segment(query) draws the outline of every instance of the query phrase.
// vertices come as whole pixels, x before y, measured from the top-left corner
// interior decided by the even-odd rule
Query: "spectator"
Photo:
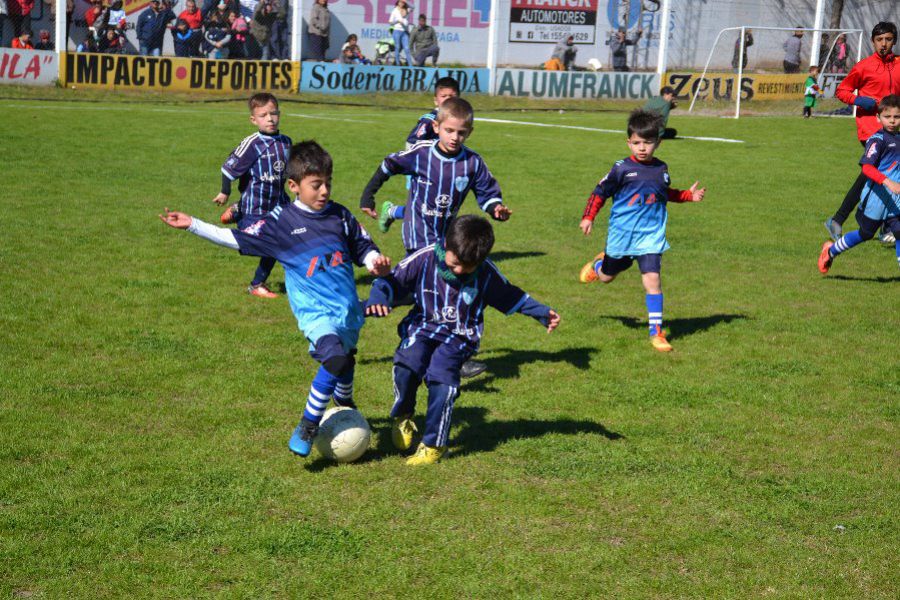
[[[49,30],[44,29],[39,31],[39,41],[33,46],[37,50],[49,50],[51,51],[55,49],[54,43],[51,38]]]
[[[830,44],[830,36],[826,33],[822,33],[821,40],[819,50],[817,66],[824,70],[825,65],[829,58]]]
[[[99,52],[99,46],[97,42],[92,33],[88,32],[88,33],[82,42],[76,46],[76,52],[90,52],[92,53]]]
[[[439,55],[439,48],[437,36],[434,28],[427,24],[425,14],[420,14],[418,18],[418,26],[413,29],[410,38],[410,44],[415,66],[423,66],[427,58],[431,57],[433,62],[433,66],[437,66],[437,62]]]
[[[98,44],[98,51],[105,53],[121,54],[125,52],[125,43],[124,36],[120,35],[117,29],[109,28],[102,34]]]
[[[231,40],[229,58],[238,59],[243,59],[247,58],[247,38],[249,27],[244,19],[239,12],[231,11],[227,17],[230,29]]]
[[[328,0],[316,0],[311,9],[308,25],[308,36],[310,43],[310,59],[316,61],[324,61],[329,44],[330,26],[331,16],[327,6]]]
[[[14,32],[14,37],[18,38],[26,31],[31,31],[31,12],[34,7],[34,0],[6,0],[6,8],[9,18],[12,23]]]
[[[574,36],[568,36],[568,37],[559,41],[554,48],[551,59],[556,59],[562,66],[562,70],[571,70],[578,49],[574,47]]]
[[[358,37],[354,34],[350,34],[342,46],[342,54],[347,47],[351,50],[351,54],[355,63],[367,65],[371,64],[371,61],[366,58],[362,53],[358,45]]]
[[[665,85],[660,91],[660,96],[651,98],[644,105],[643,110],[658,114],[662,118],[659,131],[659,139],[671,139],[676,137],[677,133],[675,129],[666,127],[668,121],[670,110],[677,106],[674,88]]]
[[[19,36],[15,37],[12,42],[12,48],[17,49],[30,50],[34,49],[31,40],[32,36],[32,32],[29,30],[27,30],[22,32]]]
[[[201,12],[198,8],[195,0],[186,0],[185,9],[178,15],[178,19],[185,20],[190,30],[200,30],[202,25],[203,16]]]
[[[92,0],[91,5],[85,13],[84,17],[88,30],[88,35],[91,35],[95,40],[99,41],[107,26],[109,15],[109,10],[102,7],[100,0]]]
[[[606,43],[610,46],[612,57],[612,62],[614,71],[626,72],[630,71],[628,64],[627,46],[635,45],[642,36],[642,29],[637,29],[634,39],[628,39],[626,33],[625,29],[619,28],[612,39],[608,39]]]
[[[204,35],[204,49],[209,59],[222,59],[229,58],[231,37],[230,28],[226,24],[222,16],[218,11],[212,11],[206,23],[206,29]]]
[[[754,44],[752,29],[746,29],[744,33],[744,38],[743,42],[744,46],[743,53],[741,53],[741,36],[739,35],[735,42],[732,62],[732,66],[735,71],[742,70],[740,71],[746,70],[748,61],[747,49]],[[741,64],[739,69],[738,57],[741,56]]]
[[[270,42],[272,31],[277,15],[273,4],[267,0],[259,2],[254,12],[249,26],[251,35],[252,35],[259,47],[259,57],[263,60],[269,60],[271,57]]]
[[[400,55],[402,50],[405,54],[406,62],[407,66],[412,66],[412,62],[409,50],[409,40],[410,42],[408,17],[409,9],[408,4],[403,0],[397,0],[389,18],[389,23],[393,38],[395,50],[395,65],[400,65]]]
[[[107,26],[117,29],[119,34],[123,35],[127,27],[126,14],[124,9],[122,0],[114,0],[110,6],[108,14]]]
[[[343,65],[358,64],[354,56],[350,47],[345,45],[342,49],[341,54],[335,61],[336,62]]]
[[[0,47],[4,46],[3,42],[4,34],[4,27],[7,15],[7,0],[0,0]]]
[[[276,17],[272,29],[271,38],[269,44],[271,51],[271,59],[284,60],[290,58],[290,11],[288,0],[273,0]]]
[[[846,73],[847,71],[848,48],[847,47],[845,33],[838,36],[831,59],[828,71],[834,73]]]
[[[783,62],[783,68],[785,73],[799,73],[800,69],[800,59],[803,33],[799,25],[794,33],[784,42],[783,47],[785,54]]]
[[[175,28],[173,31],[173,44],[176,57],[192,57],[197,55],[197,40],[200,34],[197,30],[191,29],[187,21],[180,18],[176,22]]]
[[[140,50],[140,54],[146,56],[160,56],[165,32],[170,27],[170,23],[176,19],[175,14],[167,7],[161,6],[160,0],[150,0],[150,7],[140,14],[136,27]]]

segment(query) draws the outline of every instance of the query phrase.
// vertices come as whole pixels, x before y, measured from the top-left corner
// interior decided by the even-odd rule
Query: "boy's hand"
[[[162,221],[173,228],[186,229],[190,227],[192,223],[192,217],[184,213],[171,211],[167,208],[165,208],[165,214],[160,214],[159,216]]]
[[[705,194],[706,188],[697,189],[699,182],[695,181],[695,183],[688,189],[691,193],[692,198],[691,202],[700,202],[703,198]]]
[[[893,194],[900,194],[900,182],[897,182],[890,179],[885,179],[883,183],[884,187],[885,187]]]
[[[368,316],[382,317],[386,316],[391,312],[391,308],[386,305],[377,304],[367,306],[365,310],[365,315]]]
[[[361,208],[362,212],[374,219],[377,219],[379,215],[378,214],[376,210],[372,208]]]
[[[214,196],[213,202],[219,205],[223,205],[228,200],[229,196],[225,194],[220,192],[215,198]]]
[[[390,269],[391,261],[389,257],[382,255],[378,255],[373,261],[372,266],[368,271],[372,274],[379,277],[384,276],[390,273]]]
[[[561,319],[560,315],[551,309],[549,312],[549,323],[547,329],[547,333],[549,334],[559,326]]]
[[[581,221],[579,226],[582,231],[584,235],[589,235],[592,230],[592,224],[593,222],[589,219],[586,218]]]
[[[500,204],[494,208],[493,212],[494,218],[501,221],[505,221],[509,219],[512,213],[512,211],[504,205]]]

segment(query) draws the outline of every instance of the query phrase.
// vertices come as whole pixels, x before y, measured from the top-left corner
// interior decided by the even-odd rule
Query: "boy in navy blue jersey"
[[[483,331],[485,306],[490,306],[508,315],[518,312],[538,319],[551,333],[561,321],[558,314],[506,280],[493,263],[487,258],[494,241],[491,225],[486,219],[473,215],[464,215],[452,221],[443,240],[418,250],[401,261],[389,276],[375,281],[366,308],[366,315],[384,316],[389,313],[394,300],[412,292],[416,302],[409,314],[406,334],[395,354],[393,373],[395,401],[390,414],[393,419],[392,439],[397,449],[406,450],[411,446],[415,427],[412,418],[415,409],[417,389],[424,379],[428,389],[428,404],[424,437],[415,454],[406,461],[409,466],[436,463],[446,451],[450,430],[452,409],[459,392],[461,366],[478,348]]]
[[[460,92],[457,80],[451,77],[444,77],[437,80],[435,85],[434,102],[435,108],[420,117],[416,125],[409,134],[406,141],[406,149],[409,149],[418,142],[438,139],[436,124],[437,111],[446,99],[458,97]],[[405,205],[396,205],[389,201],[384,201],[377,215],[380,231],[387,232],[394,220],[403,219],[405,215]],[[407,189],[411,188],[411,179],[408,175]],[[367,209],[372,211],[371,216],[375,217],[374,209]]]
[[[884,226],[894,234],[897,259],[900,265],[900,95],[890,95],[883,98],[877,109],[877,117],[883,128],[867,139],[864,153],[860,161],[863,175],[867,178],[861,194],[856,216],[860,228],[841,237],[835,242],[825,241],[819,256],[818,267],[821,273],[826,274],[836,256],[865,241],[872,239],[880,227]]]
[[[605,250],[582,268],[579,277],[582,284],[597,281],[608,283],[637,260],[646,294],[650,340],[654,349],[666,353],[672,350],[662,329],[663,297],[660,278],[661,256],[669,247],[666,237],[667,202],[700,202],[705,194],[705,189],[697,189],[697,181],[686,191],[671,188],[667,165],[653,156],[659,144],[660,117],[655,113],[635,109],[628,118],[627,143],[632,152],[631,156],[617,162],[606,176],[599,182],[587,203],[580,226],[585,236],[590,234],[594,219],[607,198],[613,198]]]
[[[288,299],[300,328],[310,342],[310,353],[321,365],[311,385],[303,416],[289,442],[290,451],[302,456],[308,455],[324,411],[332,397],[336,405],[353,407],[353,381],[356,346],[364,316],[356,290],[352,262],[378,276],[389,274],[390,260],[382,255],[365,230],[345,207],[329,201],[333,160],[323,148],[313,141],[305,141],[292,147],[286,170],[289,190],[297,197],[293,203],[277,207],[243,229],[233,230],[213,226],[183,213],[166,211],[160,218],[170,226],[183,229],[223,246],[237,250],[242,254],[275,258],[284,265]]]
[[[252,96],[249,101],[251,122],[260,130],[244,139],[241,143],[229,156],[222,167],[222,187],[220,193],[212,200],[220,206],[227,201],[231,193],[232,181],[239,178],[240,202],[228,208],[220,218],[223,223],[237,222],[240,229],[246,228],[275,208],[291,202],[284,190],[284,172],[292,142],[290,138],[279,133],[280,114],[277,99],[270,93],[259,93]],[[252,295],[265,298],[278,297],[265,284],[276,262],[273,257],[263,256],[247,291]]]

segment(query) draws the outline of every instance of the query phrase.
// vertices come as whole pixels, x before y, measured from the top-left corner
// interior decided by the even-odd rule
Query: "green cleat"
[[[391,211],[395,206],[391,201],[384,201],[382,204],[379,214],[378,225],[381,232],[385,233],[389,231],[391,225],[395,219],[390,216]]]

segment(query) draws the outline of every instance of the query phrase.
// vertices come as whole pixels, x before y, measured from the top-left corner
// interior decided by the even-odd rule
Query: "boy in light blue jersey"
[[[581,229],[586,236],[591,233],[593,221],[606,199],[613,198],[605,250],[582,268],[579,277],[582,284],[597,281],[609,283],[636,260],[641,271],[646,297],[651,345],[658,351],[667,352],[673,350],[662,329],[663,297],[660,278],[661,256],[669,247],[666,237],[667,202],[700,202],[705,194],[705,188],[698,190],[696,181],[688,191],[671,188],[667,164],[653,157],[658,146],[661,120],[658,114],[642,110],[634,110],[629,117],[627,143],[632,152],[631,156],[616,163],[610,171],[598,184],[589,199],[580,224]]]
[[[835,242],[825,241],[819,256],[818,267],[821,273],[827,274],[835,257],[860,243],[872,239],[881,226],[886,227],[896,237],[894,242],[897,259],[900,266],[900,95],[890,95],[883,98],[877,109],[877,117],[883,128],[867,139],[864,153],[860,161],[862,173],[866,178],[856,215],[860,228],[841,237]]]
[[[382,255],[365,230],[345,207],[330,201],[332,162],[330,155],[314,141],[305,141],[292,147],[286,170],[289,190],[297,196],[293,203],[278,207],[239,230],[225,229],[208,224],[183,213],[166,211],[160,218],[170,226],[188,231],[222,246],[238,250],[242,254],[273,258],[281,262],[285,270],[287,294],[298,324],[310,343],[310,353],[321,365],[312,383],[302,418],[289,442],[290,451],[301,456],[307,456],[326,407],[332,398],[337,405],[353,407],[353,381],[356,347],[364,316],[356,290],[352,262],[379,277],[390,272],[390,260]]]

